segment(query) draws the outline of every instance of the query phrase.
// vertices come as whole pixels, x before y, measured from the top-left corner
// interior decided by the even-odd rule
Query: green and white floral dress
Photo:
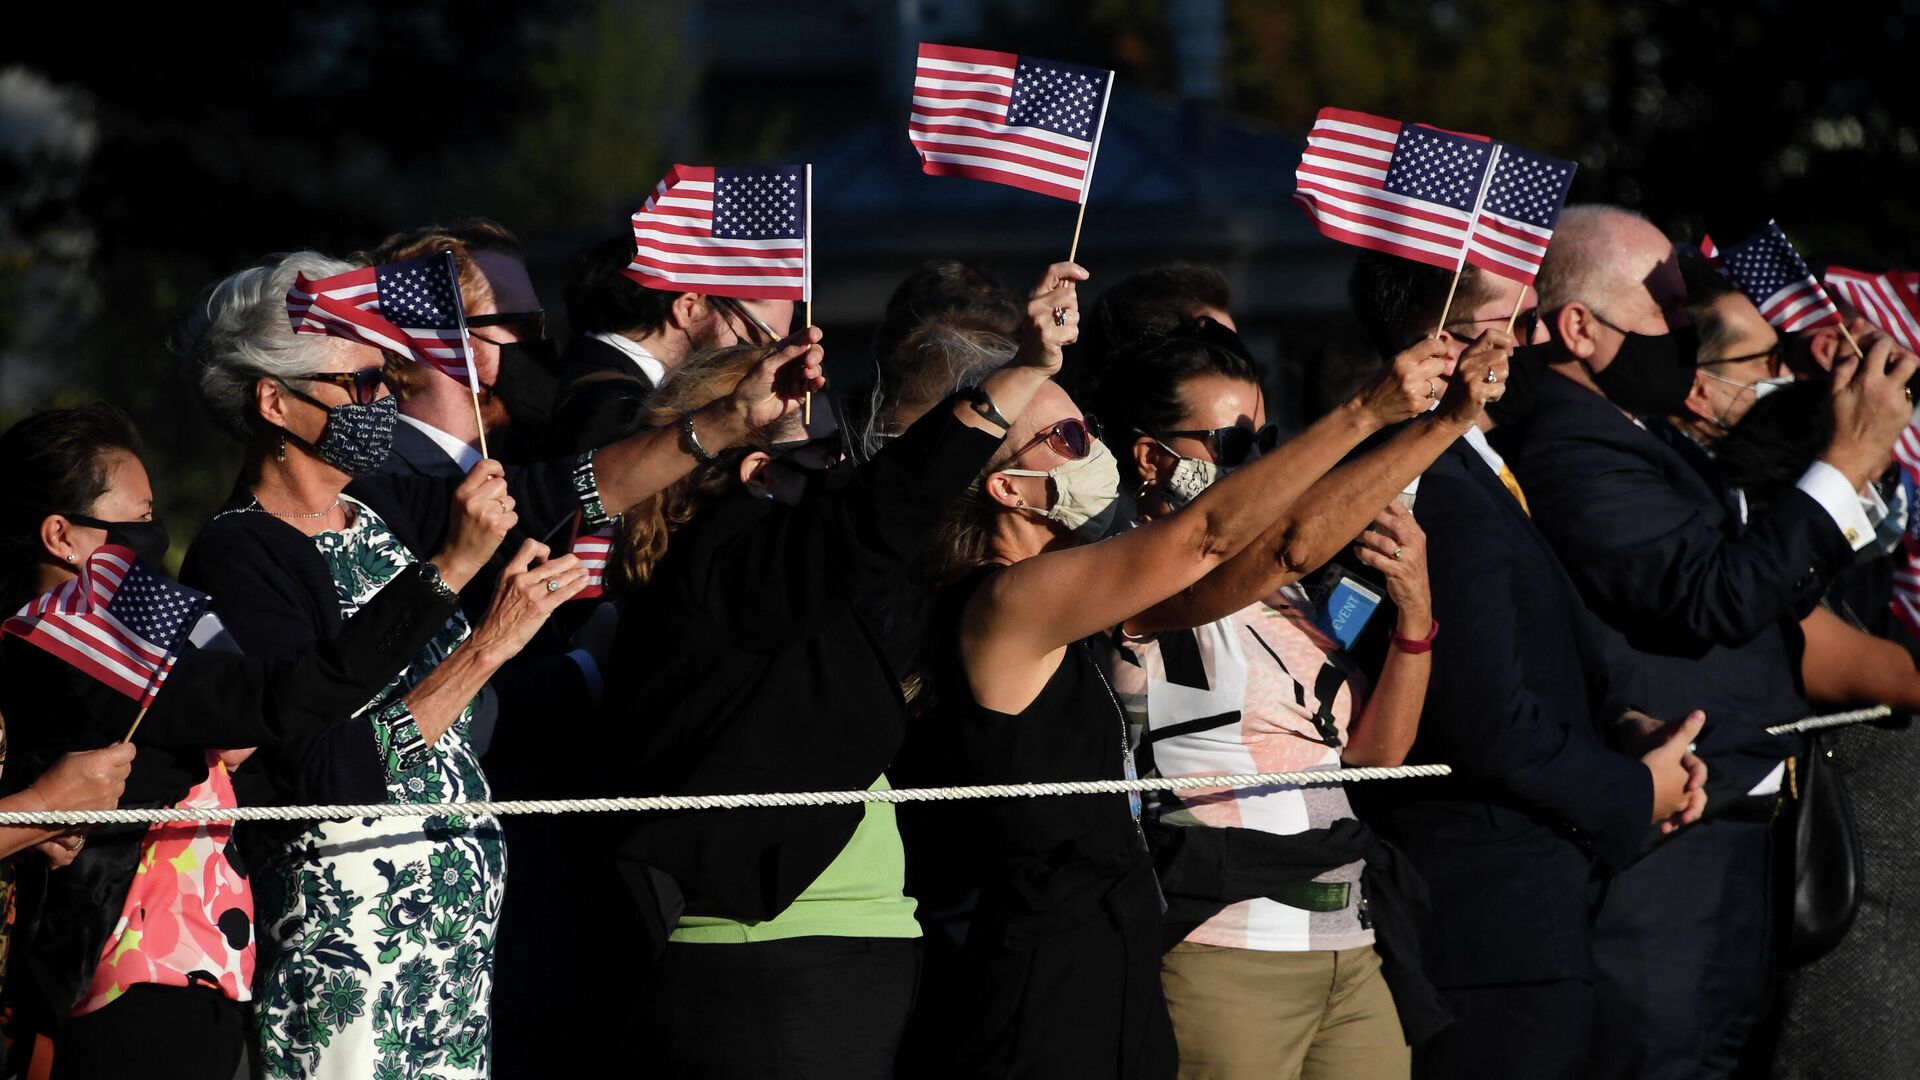
[[[257,1018],[264,1076],[353,1080],[449,1080],[490,1076],[490,1007],[496,929],[506,880],[506,853],[500,825],[495,818],[431,817],[319,822],[294,833],[255,877],[263,960]],[[470,634],[466,619],[457,611],[439,635],[371,704],[374,730],[386,766],[389,801],[429,803],[488,799],[490,788],[469,740],[472,705],[435,744],[427,746],[401,698]],[[416,558],[366,505],[345,498],[355,517],[348,529],[314,536],[338,590],[342,615],[348,618]]]

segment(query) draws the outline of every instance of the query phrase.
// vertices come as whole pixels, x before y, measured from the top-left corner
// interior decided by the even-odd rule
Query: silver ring
[[[1438,397],[1436,384],[1434,380],[1430,379],[1428,392],[1427,396],[1429,400],[1437,400]]]
[[[552,593],[558,591],[561,586],[557,579],[546,579],[544,584],[547,592]]]
[[[1404,549],[1402,547],[1396,546],[1390,557],[1397,562],[1401,559]]]
[[[1057,307],[1052,310],[1052,314],[1054,325],[1058,327],[1064,327],[1066,324],[1066,319],[1067,309],[1063,307]]]
[[[1498,383],[1499,379],[1496,373],[1490,368],[1484,378],[1483,382],[1490,384]]]

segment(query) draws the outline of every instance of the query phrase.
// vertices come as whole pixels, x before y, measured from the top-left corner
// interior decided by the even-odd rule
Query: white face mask
[[[1048,478],[1054,495],[1052,506],[1042,508],[1028,506],[1023,509],[1058,523],[1086,543],[1103,538],[1117,510],[1118,478],[1117,463],[1105,444],[1096,440],[1087,455],[1047,471],[1010,469],[998,470],[1006,475]]]
[[[1180,455],[1161,443],[1160,447],[1178,459],[1176,465],[1168,475],[1162,490],[1171,510],[1178,510],[1189,504],[1214,483],[1234,470],[1203,459]]]
[[[1746,390],[1751,390],[1753,399],[1749,406],[1756,404],[1770,394],[1795,383],[1795,378],[1789,375],[1778,376],[1765,378],[1749,384],[1743,384],[1703,369],[1701,373],[1712,379]],[[1722,415],[1714,419],[1714,423],[1723,430],[1729,430],[1737,421],[1729,421],[1726,414],[1732,410],[1730,406]],[[1733,399],[1736,403],[1739,398],[1739,390],[1735,390]]]

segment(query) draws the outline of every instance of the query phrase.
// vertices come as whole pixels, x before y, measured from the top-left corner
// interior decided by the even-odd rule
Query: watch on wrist
[[[961,388],[957,395],[969,403],[971,408],[982,418],[1006,431],[1011,429],[1012,424],[999,410],[991,398],[982,387],[977,385]]]
[[[444,579],[435,563],[423,559],[418,564],[420,576],[440,598],[450,603],[458,603],[458,595]]]

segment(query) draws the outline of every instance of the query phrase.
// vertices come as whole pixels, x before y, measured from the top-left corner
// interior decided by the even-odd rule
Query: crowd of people
[[[1103,287],[1079,264],[1051,264],[1023,296],[963,262],[930,262],[899,285],[880,322],[870,395],[826,386],[822,330],[796,324],[795,304],[645,288],[624,274],[633,244],[618,236],[577,256],[563,297],[573,338],[558,349],[513,233],[480,218],[402,232],[347,260],[299,251],[233,273],[196,301],[174,345],[212,422],[244,448],[230,499],[190,540],[177,576],[212,602],[137,728],[138,702],[17,634],[0,638],[1,809],[465,802],[495,798],[840,790],[1447,764],[1446,777],[1043,798],[498,819],[484,815],[0,830],[8,891],[6,1076],[195,1078],[724,1077],[1637,1077],[1900,1074],[1919,1064],[1875,1029],[1899,1002],[1797,1025],[1815,991],[1781,973],[1834,944],[1804,941],[1809,789],[1826,750],[1766,730],[1832,704],[1920,708],[1920,673],[1887,597],[1908,556],[1912,487],[1891,464],[1920,360],[1865,320],[1784,335],[1709,265],[1627,209],[1568,207],[1534,286],[1363,252],[1349,280],[1353,311],[1379,355],[1335,408],[1283,433],[1218,271],[1177,263]],[[39,412],[0,434],[0,575],[10,613],[67,584],[108,544],[164,569],[169,546],[135,428],[110,402]],[[296,282],[445,251],[454,256],[480,390],[358,340],[293,332],[285,299]],[[1841,1074],[1840,1045],[1880,1047],[1877,1065]],[[596,532],[611,537],[604,575],[575,550]]]

